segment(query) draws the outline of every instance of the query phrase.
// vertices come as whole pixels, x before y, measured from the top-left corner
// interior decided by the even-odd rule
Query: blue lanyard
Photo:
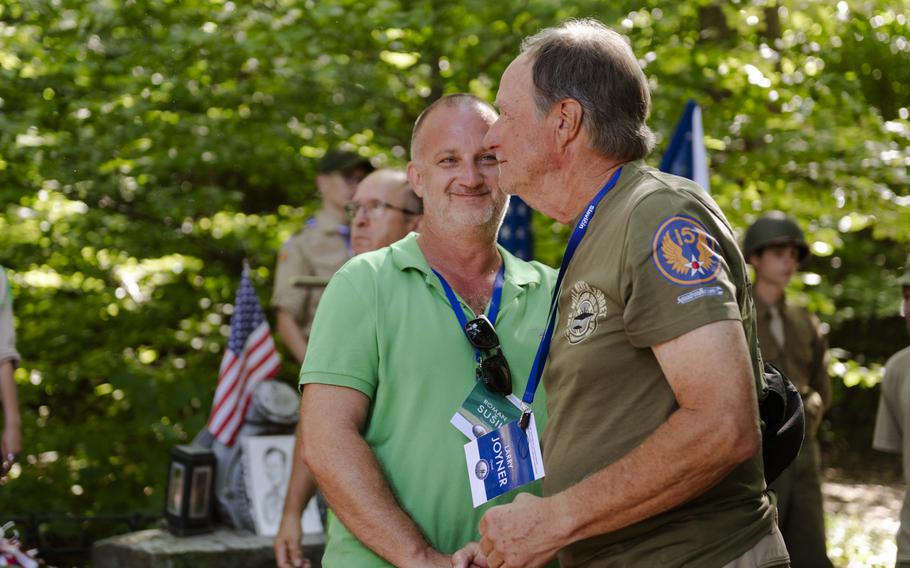
[[[563,257],[551,300],[547,326],[538,348],[529,376],[524,394],[522,398],[523,405],[522,428],[526,427],[530,412],[530,406],[534,399],[548,354],[555,323],[555,318],[560,288],[564,276],[569,264],[584,236],[598,204],[615,185],[621,174],[622,168],[619,168],[592,200],[578,222],[569,240]]]
[[[489,307],[487,317],[494,326],[497,318],[501,300],[504,277],[505,261],[504,259],[494,281],[493,290]],[[439,280],[443,287],[444,291],[452,309],[456,316],[463,332],[468,322],[467,318],[454,292],[451,287],[439,272],[431,268]],[[481,359],[479,350],[475,349],[475,356],[477,360]]]

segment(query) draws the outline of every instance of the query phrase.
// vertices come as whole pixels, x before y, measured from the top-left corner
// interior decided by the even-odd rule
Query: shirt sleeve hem
[[[626,332],[630,342],[635,348],[646,348],[669,341],[705,325],[719,321],[731,320],[742,321],[741,314],[732,306],[723,306],[717,308],[670,322],[664,325],[639,332]]]
[[[300,377],[299,386],[302,387],[307,384],[321,384],[351,388],[365,394],[371,401],[375,395],[376,386],[369,381],[362,378],[340,373],[312,370],[301,372]]]
[[[13,351],[11,352],[0,352],[0,364],[4,363],[8,361],[12,364],[14,368],[18,368],[21,362],[21,358],[18,352]]]

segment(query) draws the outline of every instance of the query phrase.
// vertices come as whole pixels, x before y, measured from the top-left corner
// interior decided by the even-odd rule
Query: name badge
[[[522,429],[516,420],[471,441],[464,446],[473,504],[475,508],[490,500],[545,476],[535,419],[532,413],[528,429]]]
[[[456,428],[470,439],[474,439],[517,419],[521,416],[521,401],[514,395],[504,396],[500,394],[489,392],[482,383],[476,382],[472,390],[450,421]]]

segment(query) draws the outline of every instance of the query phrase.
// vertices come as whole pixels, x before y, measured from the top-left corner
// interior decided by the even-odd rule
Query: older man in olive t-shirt
[[[524,42],[523,51],[504,72],[496,99],[502,114],[484,139],[499,160],[501,185],[535,208],[576,229],[567,251],[568,263],[559,291],[558,311],[543,380],[547,392],[549,419],[542,442],[545,466],[544,499],[520,495],[513,503],[488,510],[480,522],[480,552],[490,566],[538,566],[557,554],[562,567],[659,566],[764,568],[788,566],[788,557],[764,486],[757,398],[760,358],[756,346],[754,315],[743,260],[728,224],[708,194],[691,181],[647,168],[640,161],[651,148],[652,136],[645,123],[650,102],[647,81],[624,38],[594,20],[581,20],[543,31]]]

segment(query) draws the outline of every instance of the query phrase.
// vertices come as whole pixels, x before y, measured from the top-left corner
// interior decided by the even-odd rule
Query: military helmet
[[[759,253],[766,248],[773,246],[792,245],[798,249],[799,261],[804,260],[809,253],[809,249],[802,231],[795,221],[784,213],[775,211],[762,216],[749,226],[744,237],[743,252],[746,258],[753,254]]]
[[[898,278],[898,283],[902,286],[910,286],[910,255],[908,255],[905,265],[904,272],[902,276]]]
[[[326,152],[318,164],[317,169],[317,173],[322,174],[327,174],[335,172],[345,174],[353,171],[357,169],[362,169],[367,174],[374,170],[373,166],[367,158],[361,156],[357,153],[338,149],[334,149]]]

